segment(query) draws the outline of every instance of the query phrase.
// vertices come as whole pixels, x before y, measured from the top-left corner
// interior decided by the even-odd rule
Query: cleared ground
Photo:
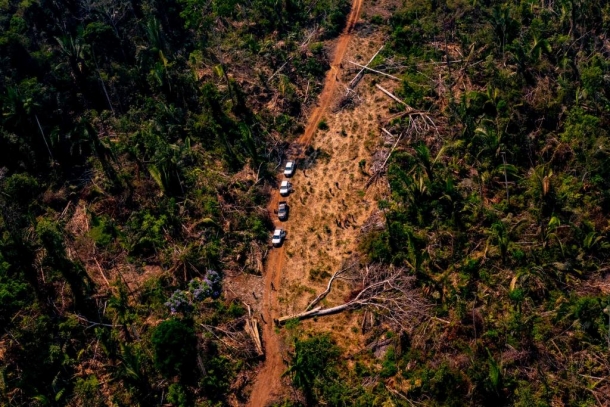
[[[387,111],[388,100],[372,86],[370,77],[366,76],[357,89],[360,99],[356,106],[349,109],[338,109],[339,102],[346,93],[346,85],[354,75],[348,60],[364,63],[376,52],[384,41],[381,34],[359,22],[362,4],[360,0],[355,0],[345,32],[336,43],[333,61],[317,106],[310,113],[306,129],[295,150],[305,151],[307,146],[318,152],[318,156],[307,170],[299,169],[292,180],[295,191],[288,199],[290,206],[290,220],[281,224],[288,232],[285,244],[280,248],[272,249],[266,258],[262,299],[263,331],[266,359],[256,377],[248,406],[264,406],[280,398],[286,390],[282,383],[281,375],[285,370],[285,344],[271,321],[281,316],[302,311],[315,296],[325,288],[329,276],[341,267],[342,262],[355,251],[361,226],[376,209],[377,187],[366,190],[365,185],[369,177],[366,173],[373,153],[384,143],[379,131],[380,114]],[[316,330],[331,330],[348,348],[360,346],[358,336],[349,327],[357,327],[357,318],[345,314],[307,322],[307,326],[315,326]],[[339,304],[348,293],[345,285],[340,281],[323,304]],[[271,213],[276,209],[280,196],[275,191],[268,208]],[[326,122],[328,129],[318,128],[321,121]],[[299,159],[302,164],[305,158],[303,153]]]

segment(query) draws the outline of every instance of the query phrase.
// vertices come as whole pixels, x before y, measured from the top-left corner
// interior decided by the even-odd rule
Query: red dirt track
[[[264,407],[275,401],[282,395],[282,388],[281,376],[285,369],[281,354],[282,340],[274,330],[274,320],[280,316],[278,312],[278,292],[273,287],[279,290],[285,257],[284,247],[272,249],[267,257],[264,276],[264,288],[262,304],[264,321],[262,333],[265,351],[265,361],[256,378],[249,401],[247,405],[253,407]],[[330,69],[326,75],[323,89],[319,97],[318,103],[310,115],[303,135],[298,139],[297,143],[304,147],[310,144],[319,123],[333,100],[337,79],[347,47],[353,36],[353,31],[359,19],[362,6],[362,0],[353,0],[352,8],[343,32],[338,39]],[[274,190],[268,208],[271,213],[276,209],[279,198],[279,192]]]

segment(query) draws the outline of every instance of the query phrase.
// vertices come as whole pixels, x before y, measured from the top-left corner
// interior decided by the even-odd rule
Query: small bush
[[[111,219],[105,217],[99,218],[94,215],[92,217],[91,228],[89,232],[89,235],[94,241],[97,246],[102,248],[109,246],[113,242],[117,235],[117,231]]]
[[[390,243],[390,237],[388,232],[384,231],[373,231],[363,237],[360,246],[361,250],[366,253],[371,261],[391,262],[392,250]]]
[[[325,118],[318,123],[318,129],[325,131],[329,129],[329,127]]]
[[[373,15],[370,20],[371,23],[376,25],[380,25],[383,24],[383,18],[379,15]]]
[[[309,275],[310,279],[314,281],[319,280],[324,280],[330,277],[330,275],[329,271],[325,268],[323,268],[318,266],[311,269],[310,270]]]
[[[382,364],[382,368],[379,374],[383,378],[388,378],[394,376],[398,371],[396,364],[396,357],[394,347],[390,346],[387,350]]]
[[[193,328],[182,321],[177,319],[170,319],[161,323],[154,331],[151,340],[153,346],[155,367],[166,377],[171,377],[177,375],[183,375],[193,370],[196,357],[196,338]]]
[[[184,389],[179,383],[173,383],[169,386],[167,398],[167,401],[177,407],[185,407],[189,405],[188,398],[187,394]]]

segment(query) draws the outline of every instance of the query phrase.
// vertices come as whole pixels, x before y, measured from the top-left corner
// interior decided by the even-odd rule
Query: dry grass
[[[385,144],[380,129],[381,118],[387,114],[388,102],[384,97],[380,97],[372,82],[381,78],[366,74],[356,89],[361,101],[354,107],[325,113],[328,130],[317,130],[311,144],[314,149],[321,149],[330,154],[329,160],[317,160],[313,166],[305,171],[297,171],[294,177],[295,192],[291,199],[291,219],[285,224],[289,234],[285,246],[288,253],[282,270],[281,299],[280,310],[282,315],[296,313],[304,310],[308,303],[326,288],[327,278],[311,278],[311,270],[322,270],[330,275],[340,269],[345,260],[356,252],[361,228],[377,210],[376,200],[388,192],[384,182],[367,189],[366,184],[369,177],[361,171],[359,164],[362,159],[366,161],[366,170],[370,166],[373,156]],[[350,354],[360,352],[366,342],[361,330],[361,312],[353,312],[334,315],[302,322],[302,327],[307,332],[330,332],[337,342]],[[375,53],[384,40],[380,32],[364,37],[356,36],[349,46],[344,61],[365,58]],[[352,288],[346,283],[339,280],[321,306],[331,306],[343,303]],[[345,85],[354,77],[350,72],[336,79],[340,82],[335,92],[333,102],[334,108],[345,93]],[[382,79],[381,84],[390,88],[390,84]]]

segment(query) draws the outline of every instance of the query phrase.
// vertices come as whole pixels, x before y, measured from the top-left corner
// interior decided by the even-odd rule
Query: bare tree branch
[[[384,47],[386,45],[383,45],[371,58],[367,63],[366,66],[362,67],[362,68],[353,79],[349,82],[348,86],[348,90],[352,90],[358,83],[365,69],[374,59]]]
[[[375,264],[361,268],[357,272],[360,278],[360,289],[355,297],[343,304],[328,308],[319,307],[296,314],[278,318],[275,322],[280,325],[291,319],[304,319],[329,315],[360,308],[376,311],[378,315],[394,326],[404,329],[424,318],[429,317],[430,306],[425,301],[419,291],[413,288],[414,276],[408,274],[407,269]]]
[[[340,277],[344,273],[350,269],[355,266],[355,264],[351,264],[346,267],[334,273],[330,279],[327,286],[326,290],[319,295],[306,307],[306,311],[310,310],[322,300],[330,293],[332,284],[335,279]]]
[[[369,71],[380,74],[393,79],[396,80],[400,81],[401,79],[393,75],[377,70],[371,68],[367,66],[364,66],[352,61],[347,61],[350,63],[363,69],[369,70]]]

